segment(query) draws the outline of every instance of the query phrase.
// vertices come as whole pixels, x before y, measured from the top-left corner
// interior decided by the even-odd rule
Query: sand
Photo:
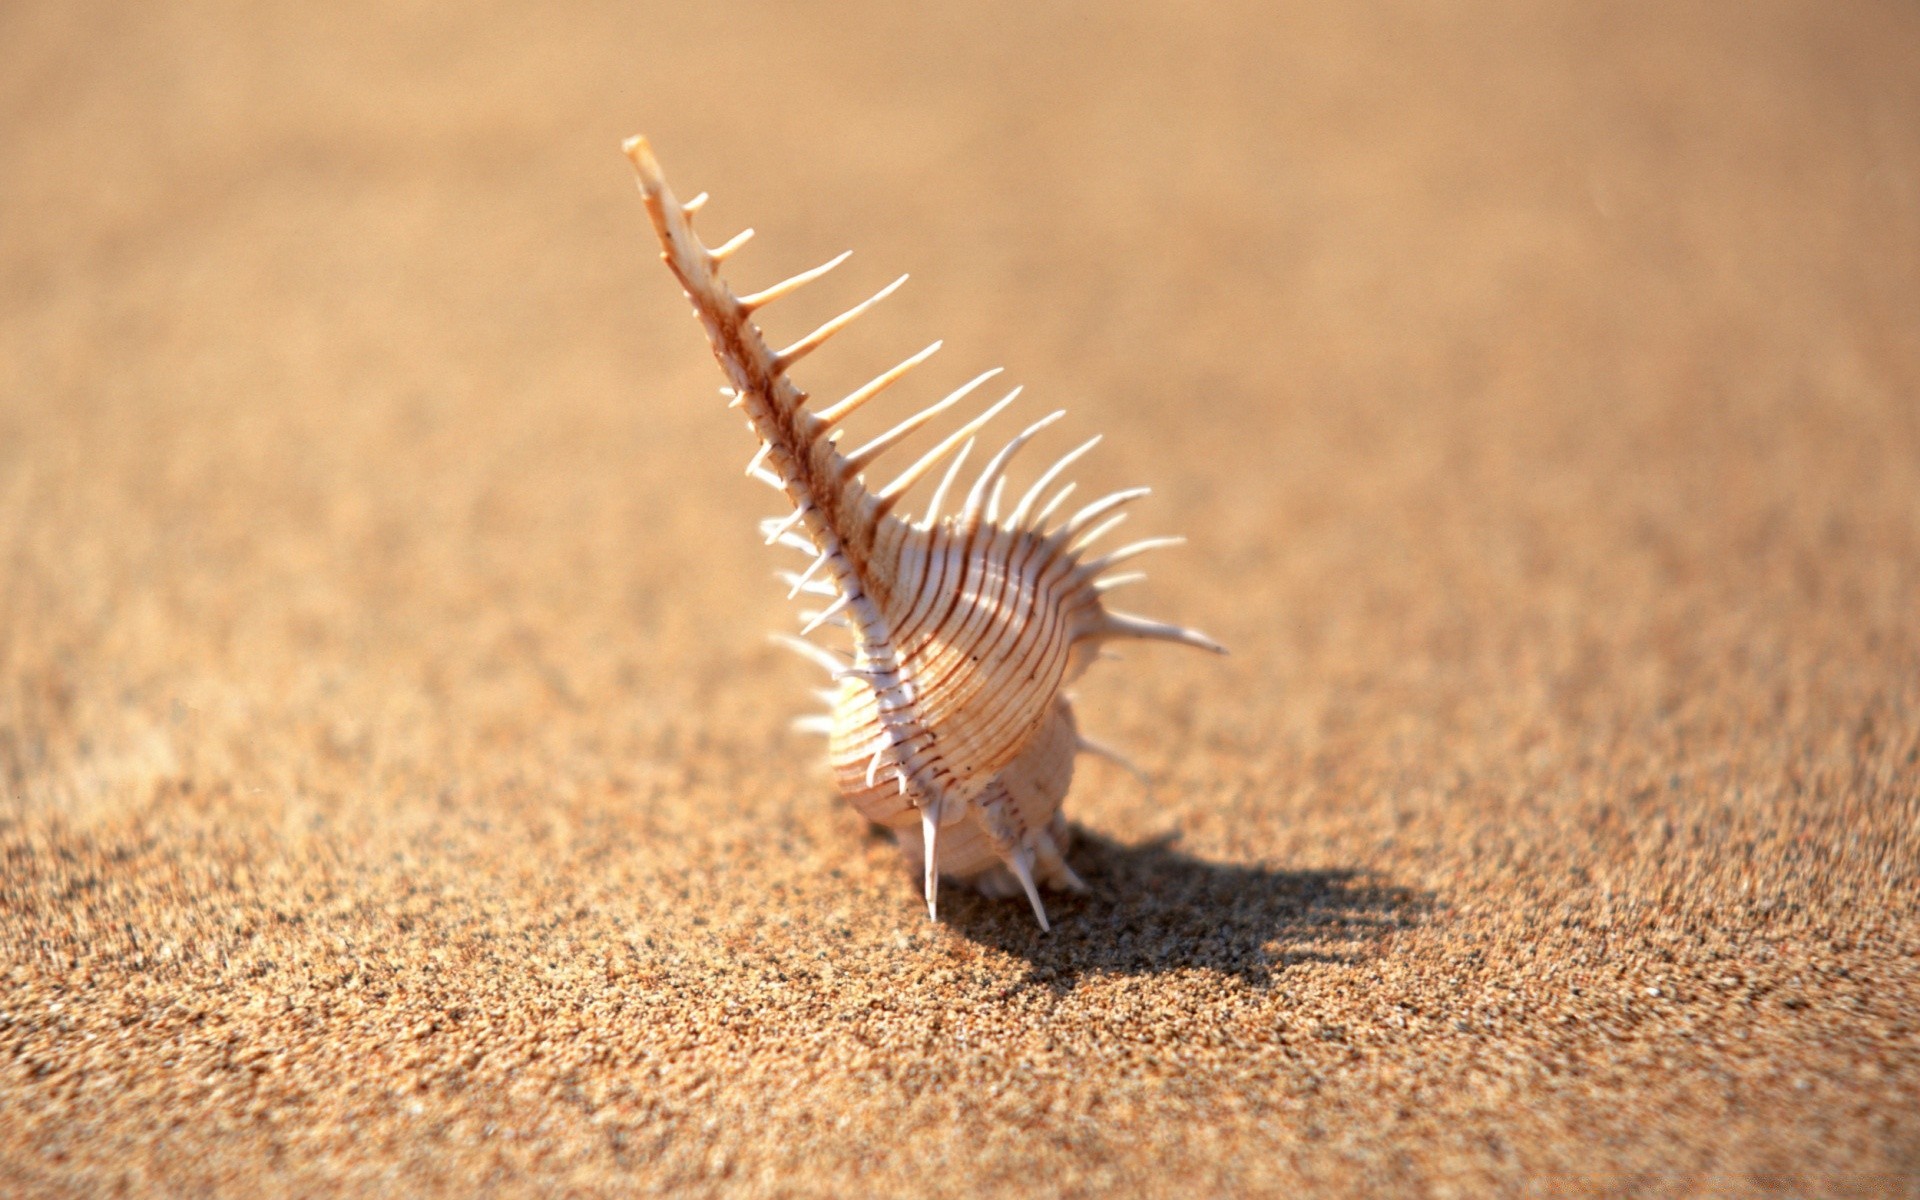
[[[1167,5],[106,5],[28,1],[0,14],[0,1191],[17,1196],[1714,1194],[1920,1195],[1920,14],[1907,3]],[[753,447],[650,240],[619,139],[647,132],[677,189],[714,193],[703,227],[760,231],[733,269],[751,287],[854,246],[838,277],[766,317],[777,338],[909,270],[909,287],[799,373],[828,396],[939,336],[948,345],[887,415],[996,363],[1029,387],[1024,414],[1071,409],[1042,451],[1104,433],[1082,487],[1154,486],[1131,529],[1188,534],[1129,603],[1220,637],[1233,657],[1140,646],[1078,687],[1085,728],[1136,757],[1152,784],[1086,761],[1069,804],[1090,896],[1056,899],[1050,936],[1017,904],[949,893],[931,924],[896,853],[831,796],[816,742],[788,731],[816,679],[765,636],[794,622],[753,521],[779,509],[741,470]]]

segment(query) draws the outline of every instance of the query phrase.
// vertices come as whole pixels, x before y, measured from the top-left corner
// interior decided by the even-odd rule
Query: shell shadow
[[[956,886],[943,899],[943,916],[962,936],[1027,960],[1031,970],[1021,984],[1066,992],[1088,975],[1152,975],[1187,969],[1213,970],[1265,989],[1288,967],[1305,963],[1351,964],[1365,960],[1391,932],[1423,923],[1435,906],[1432,895],[1390,883],[1357,869],[1291,871],[1204,861],[1174,849],[1177,833],[1129,847],[1076,826],[1070,861],[1090,886],[1087,894],[1046,893],[1053,932],[1042,934],[1025,904],[988,899]]]

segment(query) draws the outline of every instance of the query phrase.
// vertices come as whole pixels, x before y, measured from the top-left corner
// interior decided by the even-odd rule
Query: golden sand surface
[[[0,1183],[7,1196],[1738,1194],[1920,1195],[1920,13],[1910,3],[1153,5],[105,4],[21,0],[0,8]],[[778,501],[740,473],[752,447],[654,246],[618,142],[646,132],[680,192],[712,191],[705,230],[759,229],[730,271],[751,286],[855,247],[837,277],[765,316],[772,335],[797,333],[905,269],[915,282],[798,373],[816,394],[834,394],[937,336],[948,346],[880,419],[996,363],[1029,388],[1025,414],[1071,408],[1032,462],[1103,431],[1082,487],[1155,486],[1132,527],[1187,535],[1127,606],[1207,630],[1233,657],[1142,645],[1082,681],[1083,725],[1141,761],[1152,787],[1086,760],[1068,805],[1090,896],[1054,899],[1051,936],[1020,905],[947,891],[935,925],[895,852],[832,797],[816,743],[788,731],[816,678],[765,636],[794,622],[753,524]]]

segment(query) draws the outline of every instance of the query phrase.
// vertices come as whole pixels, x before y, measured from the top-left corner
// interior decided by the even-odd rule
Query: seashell
[[[1039,887],[1085,889],[1065,860],[1068,830],[1061,809],[1079,752],[1117,757],[1081,736],[1063,688],[1087,670],[1104,642],[1126,638],[1172,641],[1224,654],[1221,646],[1197,632],[1108,609],[1103,593],[1140,576],[1108,574],[1112,568],[1179,538],[1150,538],[1095,556],[1090,548],[1120,522],[1123,507],[1148,489],[1121,490],[1058,518],[1073,487],[1061,476],[1100,439],[1089,439],[1050,467],[1008,508],[1008,465],[1030,439],[1064,415],[1054,411],[1010,439],[973,478],[953,513],[942,512],[982,429],[1020,395],[1017,387],[932,447],[883,487],[869,487],[865,473],[881,455],[977,391],[999,372],[985,372],[856,449],[842,450],[837,425],[936,353],[937,341],[826,408],[812,408],[790,368],[899,287],[905,276],[783,350],[771,351],[750,316],[839,266],[846,254],[759,292],[736,296],[717,271],[752,236],[750,229],[710,250],[691,229],[705,193],[682,205],[669,189],[645,138],[624,143],[666,261],[703,325],[729,386],[722,389],[762,442],[747,471],[786,494],[794,511],[763,526],[766,539],[805,552],[809,565],[786,576],[792,591],[826,600],[789,644],[831,673],[830,713],[800,723],[827,735],[829,764],[839,792],[864,817],[889,829],[922,879],[929,916],[936,918],[939,878],[968,882],[991,895],[1026,895],[1043,930],[1049,926]],[[948,462],[925,511],[915,520],[896,510],[909,488]],[[831,621],[851,628],[851,646],[843,654],[803,639]]]

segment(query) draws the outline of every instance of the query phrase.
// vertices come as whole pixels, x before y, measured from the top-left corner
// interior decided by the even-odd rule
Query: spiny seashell
[[[794,512],[765,526],[767,539],[806,552],[812,563],[789,578],[793,591],[827,599],[791,644],[832,673],[831,714],[804,723],[828,735],[831,770],[841,794],[865,817],[890,829],[923,878],[929,917],[937,917],[938,878],[964,880],[995,896],[1025,892],[1043,929],[1049,924],[1037,886],[1084,888],[1065,860],[1067,828],[1061,809],[1078,752],[1110,753],[1079,736],[1064,687],[1088,668],[1103,641],[1122,638],[1158,639],[1224,652],[1198,632],[1109,610],[1102,593],[1140,576],[1106,574],[1137,554],[1181,539],[1149,539],[1089,558],[1089,548],[1121,520],[1120,507],[1148,493],[1145,487],[1117,492],[1054,521],[1074,485],[1046,494],[1098,438],[1066,454],[1003,512],[1008,466],[1021,447],[1064,413],[1051,413],[1010,440],[974,478],[954,516],[940,512],[981,429],[1020,394],[1017,387],[875,490],[862,474],[884,453],[998,374],[989,370],[860,447],[842,452],[835,426],[936,352],[937,341],[827,408],[814,410],[788,374],[792,366],[905,282],[905,276],[785,349],[771,352],[750,316],[835,268],[847,254],[757,293],[738,297],[716,272],[751,237],[751,229],[709,250],[690,226],[706,195],[680,204],[669,190],[645,139],[625,143],[666,262],[688,296],[730,385],[723,389],[762,442],[747,471],[786,493]],[[918,521],[894,512],[908,490],[951,456],[950,463]],[[847,657],[801,639],[836,619],[853,630]]]

